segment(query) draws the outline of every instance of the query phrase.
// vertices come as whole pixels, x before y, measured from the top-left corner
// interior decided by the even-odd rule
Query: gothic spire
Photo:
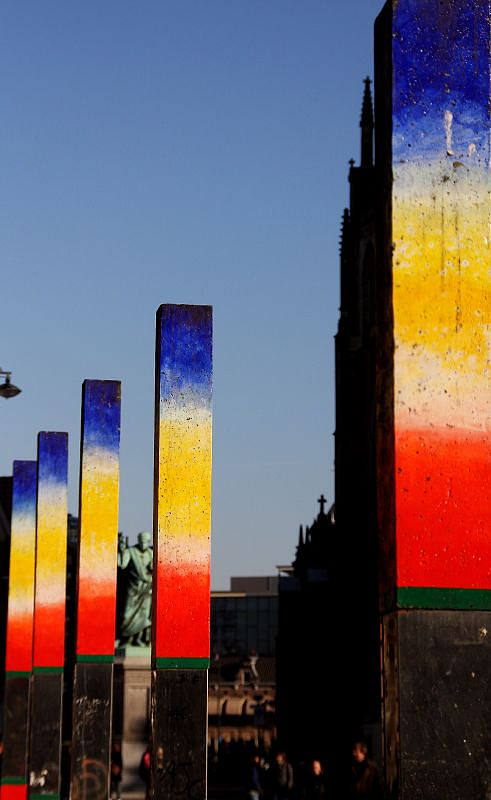
[[[302,549],[304,544],[303,531],[303,527],[301,524],[299,530],[299,534],[298,547],[300,551],[301,547]]]
[[[364,80],[365,87],[363,97],[361,117],[360,121],[361,135],[361,158],[360,167],[373,167],[373,143],[374,119],[372,97],[370,85],[371,81],[369,77]]]

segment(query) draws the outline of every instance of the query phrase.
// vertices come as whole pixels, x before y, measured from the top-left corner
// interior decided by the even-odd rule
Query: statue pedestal
[[[121,791],[125,798],[145,798],[145,786],[139,776],[139,767],[141,758],[150,738],[150,698],[151,676],[151,647],[126,646],[116,650],[114,665],[113,730],[113,739],[121,738],[122,748],[123,776],[121,786]]]

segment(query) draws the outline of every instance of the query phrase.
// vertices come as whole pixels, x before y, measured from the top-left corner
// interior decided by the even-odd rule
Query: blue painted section
[[[394,44],[393,48],[394,72],[397,76],[397,83],[393,95],[393,161],[417,161],[445,157],[447,153],[444,119],[445,112],[452,113],[452,158],[462,159],[469,155],[469,145],[475,146],[473,161],[487,166],[490,154],[489,136],[490,120],[489,102],[490,94],[490,25],[488,0],[465,0],[443,3],[439,0],[400,0],[395,4],[393,26]]]
[[[45,484],[55,484],[66,485],[68,474],[68,434],[61,432],[40,432],[38,435],[38,482]]]
[[[84,448],[98,448],[110,451],[115,454],[119,454],[121,410],[120,402],[121,390],[119,381],[85,380],[83,386],[83,407],[82,430],[83,444]]]
[[[13,514],[31,515],[35,518],[36,508],[37,486],[37,461],[13,461],[13,468],[12,509]]]
[[[211,405],[212,383],[212,306],[173,305],[169,304],[160,307],[157,320],[158,347],[160,348],[160,396],[163,401],[170,398],[178,404],[188,402],[190,392],[198,399],[200,406]]]

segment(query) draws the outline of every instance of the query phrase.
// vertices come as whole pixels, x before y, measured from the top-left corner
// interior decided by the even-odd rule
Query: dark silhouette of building
[[[375,265],[377,173],[374,164],[374,119],[370,81],[366,78],[360,123],[361,154],[359,167],[351,160],[349,170],[350,204],[343,214],[340,247],[340,312],[338,330],[335,339],[336,373],[335,506],[326,514],[324,496],[320,498],[320,511],[313,525],[305,533],[301,530],[295,559],[291,567],[281,569],[278,651],[278,736],[292,757],[339,757],[339,752],[350,753],[350,743],[359,736],[373,741],[377,755],[380,722],[379,618],[378,611],[378,549],[376,515],[375,433],[375,363],[376,329],[375,300],[376,286]]]
[[[315,756],[325,758],[335,745],[330,736],[331,691],[335,675],[335,644],[330,625],[334,601],[332,577],[333,571],[332,548],[336,533],[334,507],[326,513],[324,494],[319,498],[320,510],[312,525],[304,530],[300,528],[296,557],[290,567],[280,567],[279,598],[279,625],[277,645],[277,714],[279,743],[293,760],[299,760]]]
[[[341,640],[348,659],[343,673],[346,679],[348,735],[357,736],[380,722],[378,555],[375,434],[376,408],[376,240],[377,174],[373,159],[374,141],[374,119],[370,83],[366,78],[360,123],[361,137],[361,155],[359,167],[351,161],[349,170],[350,206],[343,213],[340,253],[340,317],[335,342],[336,368],[335,493],[337,536],[336,570],[337,594],[343,597],[343,606],[347,624],[341,628]],[[355,626],[356,635],[351,634],[348,619]]]

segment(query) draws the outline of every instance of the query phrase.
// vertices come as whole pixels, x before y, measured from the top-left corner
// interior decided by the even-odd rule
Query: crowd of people
[[[382,788],[376,764],[368,758],[368,751],[364,742],[355,742],[352,753],[351,769],[344,774],[333,769],[326,769],[319,759],[313,759],[307,763],[300,764],[295,768],[289,763],[286,753],[279,751],[271,763],[258,755],[254,755],[249,769],[245,787],[248,794],[248,800],[323,800],[382,800]]]
[[[241,746],[221,750],[221,767],[217,770],[218,760],[210,751],[209,782],[235,788],[234,795],[249,800],[383,800],[383,791],[376,764],[368,756],[368,748],[364,742],[359,741],[354,743],[351,755],[351,763],[345,767],[337,768],[333,765],[326,766],[317,758],[292,765],[284,751],[278,750],[274,755],[264,749],[260,751],[247,749],[243,741]],[[114,742],[111,760],[111,797],[117,800],[121,798],[120,786],[122,775],[121,747],[119,742]],[[142,755],[138,774],[146,787],[146,796],[149,797],[151,753],[149,745]]]
[[[241,759],[238,748],[222,756],[221,773],[211,765],[210,780],[222,774],[222,785],[241,787],[243,797],[249,800],[382,800],[384,794],[376,763],[368,757],[368,748],[364,742],[359,741],[354,743],[350,759],[342,766],[331,764],[326,765],[318,758],[292,764],[284,751],[278,750],[274,755],[265,751],[261,752],[243,753]]]

